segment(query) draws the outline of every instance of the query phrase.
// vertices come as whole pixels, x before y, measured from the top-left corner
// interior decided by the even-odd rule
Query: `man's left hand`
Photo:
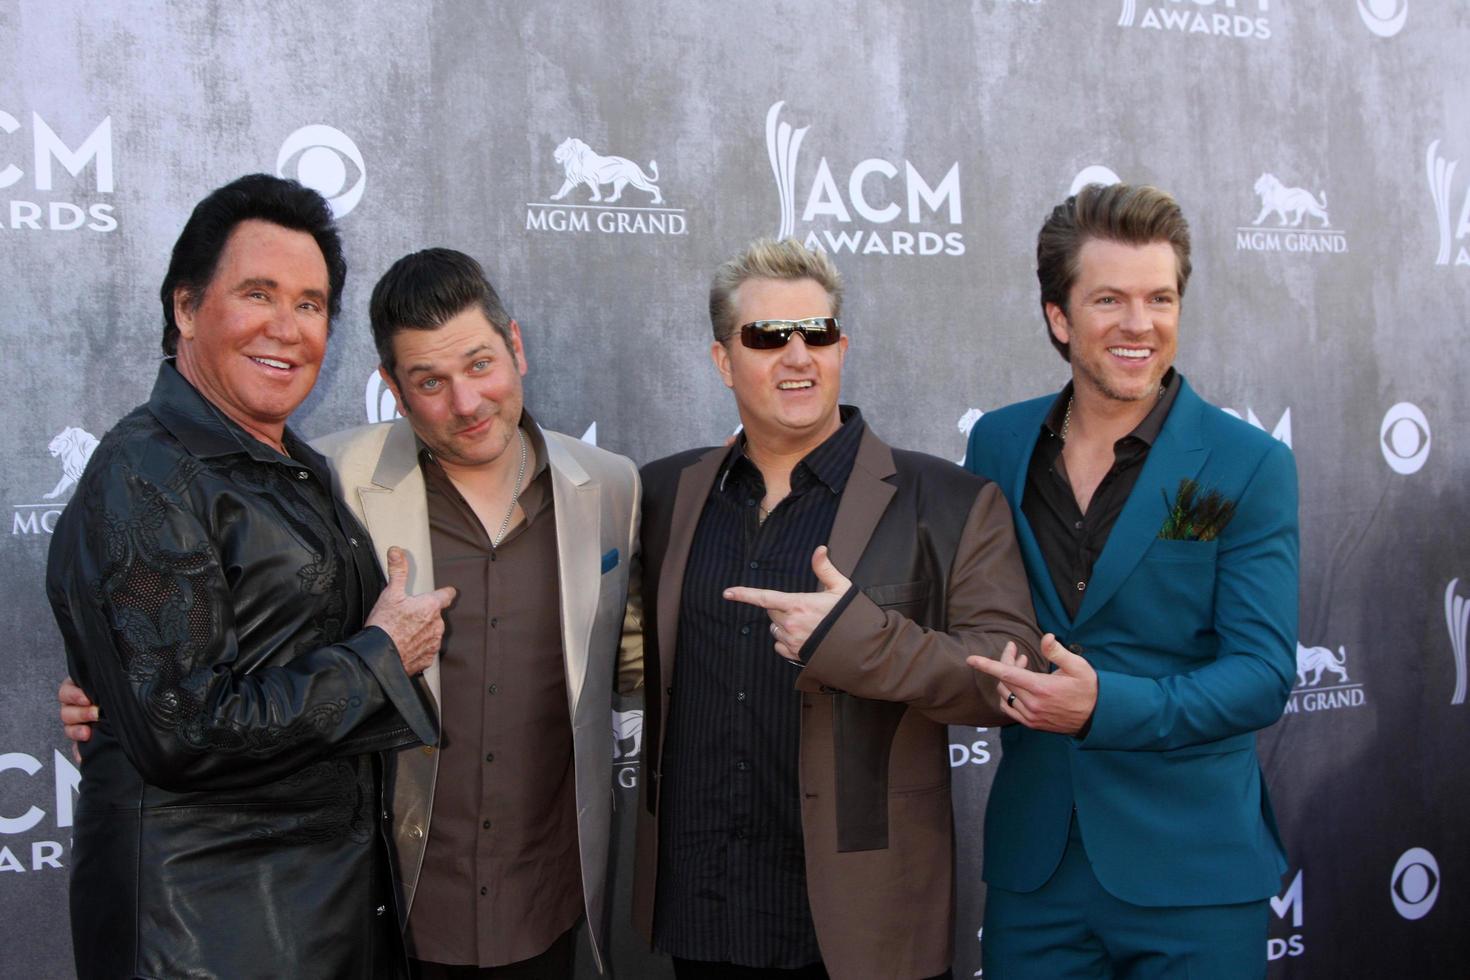
[[[969,657],[966,662],[977,671],[996,678],[1001,709],[1012,719],[1032,729],[1068,735],[1076,735],[1091,717],[1096,706],[1098,685],[1096,672],[1086,660],[1061,646],[1052,633],[1042,636],[1041,653],[1058,668],[1050,674],[1026,670],[1024,655],[997,660],[976,656]]]
[[[819,546],[813,553],[812,566],[822,590],[814,593],[790,593],[746,587],[730,587],[723,592],[724,599],[756,605],[768,611],[777,654],[793,662],[800,662],[799,651],[808,638],[851,586],[851,581],[831,564],[826,546]]]

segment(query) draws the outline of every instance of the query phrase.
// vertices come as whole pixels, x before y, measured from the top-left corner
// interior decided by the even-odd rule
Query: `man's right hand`
[[[98,720],[100,710],[90,700],[85,691],[68,676],[64,680],[58,690],[58,700],[60,704],[60,716],[66,737],[74,743],[89,741],[91,734],[91,724]],[[78,744],[73,744],[72,749],[73,760],[80,765],[81,759]]]
[[[388,583],[365,621],[365,627],[376,626],[384,630],[393,640],[406,671],[411,677],[419,674],[430,665],[440,650],[444,631],[442,613],[454,600],[457,591],[452,587],[444,587],[416,596],[407,595],[408,562],[406,553],[399,547],[390,547],[387,556]]]

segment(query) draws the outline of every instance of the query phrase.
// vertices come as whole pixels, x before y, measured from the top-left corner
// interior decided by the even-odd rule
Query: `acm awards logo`
[[[1438,246],[1435,262],[1438,266],[1454,265],[1470,267],[1470,252],[1465,243],[1470,234],[1470,186],[1466,191],[1456,222],[1451,220],[1454,186],[1454,175],[1459,161],[1441,157],[1438,152],[1441,141],[1436,139],[1427,147],[1426,168],[1430,194],[1433,201],[1438,230]]]
[[[1267,957],[1270,962],[1289,957],[1299,957],[1305,953],[1306,948],[1302,931],[1304,916],[1304,901],[1303,870],[1299,869],[1289,885],[1280,896],[1270,898],[1269,904],[1277,919],[1270,931],[1286,928],[1289,934],[1284,936],[1270,936],[1267,941]],[[1287,924],[1284,928],[1281,923]]]
[[[366,169],[362,154],[352,139],[338,129],[323,124],[311,124],[296,130],[285,139],[277,155],[276,172],[278,176],[293,179],[321,194],[327,201],[337,219],[343,218],[356,207],[364,195],[366,186]]]
[[[69,494],[82,474],[98,443],[98,439],[86,430],[69,425],[53,438],[48,447],[49,454],[57,460],[62,473],[52,490],[41,495],[41,502],[13,505],[12,536],[51,535],[65,505],[63,496]]]
[[[1470,601],[1458,595],[1456,590],[1460,580],[1455,577],[1447,586],[1444,598],[1445,615],[1455,669],[1456,680],[1451,699],[1451,705],[1464,705],[1467,693],[1467,634],[1470,630]]]
[[[1125,28],[1149,29],[1177,33],[1249,40],[1268,40],[1272,37],[1269,17],[1271,0],[1169,0],[1153,3],[1123,0],[1117,26]]]
[[[1400,402],[1390,407],[1383,418],[1380,428],[1380,448],[1386,462],[1394,472],[1405,475],[1416,473],[1424,466],[1430,451],[1431,443],[1430,427],[1425,414],[1415,405],[1408,402]]]
[[[1271,173],[1262,173],[1253,186],[1253,191],[1260,202],[1260,210],[1250,225],[1236,228],[1236,246],[1238,251],[1248,251],[1343,254],[1349,251],[1345,232],[1331,227],[1326,192],[1314,193],[1306,188],[1289,186]]]
[[[0,227],[13,230],[113,232],[118,226],[113,204],[96,198],[114,193],[114,178],[111,116],[106,116],[73,147],[77,129],[61,127],[68,135],[65,139],[38,113],[32,111],[28,128],[13,114],[0,108],[0,135],[9,139],[0,139],[0,190],[13,194],[0,214]],[[63,189],[57,188],[57,163],[73,180]],[[20,158],[28,135],[30,153],[25,170],[16,160]],[[90,170],[90,181],[83,173]]]
[[[613,755],[614,777],[618,786],[624,789],[637,789],[643,731],[643,709],[624,711],[612,710],[612,719],[614,743]]]
[[[795,127],[779,118],[785,102],[780,100],[769,107],[765,127],[769,161],[776,185],[780,214],[777,239],[798,236],[797,199],[804,197],[799,220],[801,226],[819,222],[833,227],[808,228],[802,243],[809,249],[840,253],[904,256],[964,255],[965,247],[963,232],[955,229],[963,223],[959,163],[954,161],[939,179],[931,183],[909,159],[898,163],[876,156],[860,160],[846,172],[845,194],[826,155],[821,157],[803,196],[797,182],[800,153],[810,126]],[[902,173],[902,192],[893,186]],[[901,220],[909,228],[890,228]]]
[[[547,202],[527,203],[526,230],[587,233],[680,236],[688,234],[686,209],[667,206],[661,189],[657,160],[650,160],[647,169],[628,157],[601,153],[579,137],[567,137],[558,144],[552,156],[563,181]]]
[[[1406,21],[1408,13],[1408,0],[1357,0],[1358,12],[1363,22],[1373,34],[1385,38],[1393,37],[1401,31]]]
[[[63,868],[62,859],[66,847],[61,840],[12,840],[16,838],[35,834],[60,837],[69,841],[74,815],[75,797],[80,785],[80,772],[70,759],[58,751],[52,750],[53,774],[49,786],[38,778],[45,767],[39,759],[24,752],[0,753],[0,773],[18,771],[33,779],[25,783],[26,789],[11,796],[8,802],[26,804],[28,796],[54,806],[53,827],[38,829],[47,815],[45,808],[32,802],[19,816],[0,816],[0,872],[33,872]],[[12,777],[7,777],[7,787],[13,789]]]
[[[1404,852],[1397,861],[1390,878],[1390,898],[1395,909],[1403,919],[1413,921],[1425,917],[1435,905],[1440,889],[1441,879],[1439,866],[1433,854],[1426,849],[1419,847],[1413,847]]]
[[[1351,681],[1348,670],[1348,655],[1344,646],[1339,646],[1335,653],[1328,647],[1305,647],[1299,641],[1296,646],[1296,666],[1297,682],[1286,703],[1284,714],[1308,713],[1363,706],[1366,701],[1363,683]]]
[[[952,769],[959,768],[969,765],[983,765],[991,761],[993,756],[987,739],[974,738],[970,741],[951,742],[949,746],[950,764]],[[958,732],[966,730],[956,727],[950,727],[951,736],[964,738],[969,736],[958,736]],[[985,733],[988,729],[977,726],[974,730],[975,734]]]

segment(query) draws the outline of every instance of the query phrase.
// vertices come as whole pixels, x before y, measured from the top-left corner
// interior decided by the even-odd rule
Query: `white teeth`
[[[286,362],[271,358],[263,357],[253,357],[252,359],[262,364],[276,368],[285,370],[290,368],[290,365]]]
[[[1151,352],[1146,349],[1109,348],[1109,353],[1129,359],[1144,359],[1148,357]]]
[[[778,383],[778,390],[793,390],[809,388],[813,386],[813,382],[808,380],[806,381],[785,381]]]

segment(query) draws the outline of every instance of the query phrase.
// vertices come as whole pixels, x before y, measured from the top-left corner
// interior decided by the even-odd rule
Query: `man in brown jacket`
[[[634,896],[634,923],[656,947],[673,955],[677,977],[802,977],[923,978],[948,975],[954,930],[953,845],[946,724],[987,725],[1003,721],[992,682],[965,665],[969,654],[996,658],[1012,645],[1035,664],[1038,638],[1026,580],[1005,501],[997,486],[932,456],[892,449],[868,429],[858,409],[837,404],[847,343],[839,324],[841,282],[828,257],[789,241],[756,243],[719,268],[710,292],[714,364],[737,401],[744,432],[734,445],[680,454],[645,466],[642,540],[647,692],[644,769]]]

